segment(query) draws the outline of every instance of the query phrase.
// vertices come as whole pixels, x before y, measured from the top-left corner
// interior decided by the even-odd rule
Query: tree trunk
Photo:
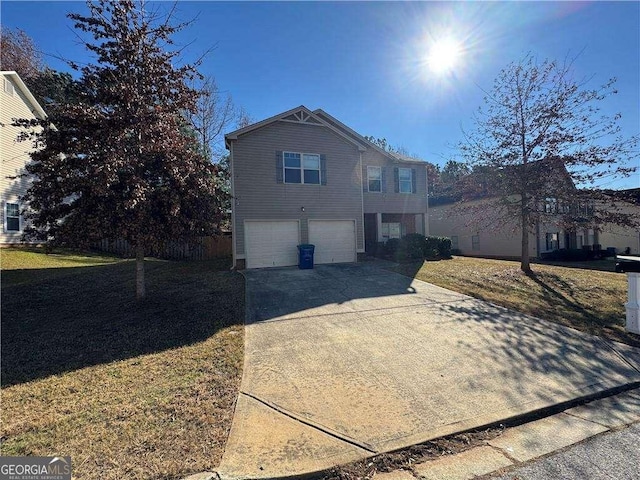
[[[139,300],[143,299],[145,296],[145,290],[144,267],[144,246],[140,241],[136,246],[136,299]]]
[[[529,221],[529,215],[526,209],[526,205],[524,205],[522,212],[522,240],[521,263],[521,270],[526,273],[531,273],[529,253],[529,230],[528,225]]]

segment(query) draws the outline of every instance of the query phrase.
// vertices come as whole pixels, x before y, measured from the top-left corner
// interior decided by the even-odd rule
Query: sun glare
[[[434,43],[429,52],[427,59],[427,64],[432,72],[438,74],[444,74],[452,71],[458,64],[461,52],[458,43],[451,39],[444,39]]]

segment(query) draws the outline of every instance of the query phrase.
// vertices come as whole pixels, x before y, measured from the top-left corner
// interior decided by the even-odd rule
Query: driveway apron
[[[365,263],[316,266],[314,270],[268,269],[246,271],[247,307],[244,374],[232,427],[219,472],[223,478],[265,478],[301,475],[499,421],[640,381],[640,351],[500,307]]]

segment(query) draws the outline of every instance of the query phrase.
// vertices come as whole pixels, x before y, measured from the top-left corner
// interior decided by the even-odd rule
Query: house
[[[0,245],[7,245],[20,243],[23,230],[26,225],[21,213],[25,206],[21,202],[20,198],[26,193],[29,185],[28,177],[18,177],[25,172],[25,164],[30,161],[31,142],[27,141],[21,142],[16,139],[21,132],[21,128],[12,126],[13,119],[44,119],[47,115],[16,72],[12,71],[2,71],[2,90],[0,94],[0,198],[2,210],[2,226],[0,234]]]
[[[231,159],[232,195],[233,261],[236,268],[252,268],[297,265],[297,244],[311,243],[316,246],[315,263],[353,262],[368,252],[373,252],[379,243],[391,238],[398,238],[408,233],[428,233],[427,208],[427,170],[425,162],[393,154],[376,146],[329,114],[320,109],[312,111],[302,105],[226,135],[225,140]]]
[[[557,192],[558,196],[538,199],[535,203],[533,216],[537,219],[530,229],[528,246],[530,257],[541,257],[546,253],[561,249],[597,250],[615,248],[618,253],[627,251],[635,253],[640,251],[640,231],[631,227],[623,227],[608,223],[596,224],[594,217],[606,218],[603,213],[609,207],[601,201],[586,200],[576,204],[577,190],[562,161],[549,159],[530,164],[527,182],[544,182],[545,190]],[[522,230],[518,216],[505,221],[506,216],[500,213],[502,206],[494,192],[501,189],[509,189],[518,179],[517,167],[512,167],[510,172],[502,172],[501,185],[490,185],[486,188],[469,188],[469,185],[478,185],[484,183],[470,174],[464,179],[455,194],[435,196],[429,199],[429,228],[432,235],[451,237],[452,248],[465,255],[492,258],[520,258],[522,250]],[[620,212],[640,216],[640,202],[617,202]],[[471,190],[472,198],[467,198],[463,206],[457,202],[464,196],[469,197],[468,193],[460,193]],[[521,197],[517,195],[510,195],[511,202],[517,206]],[[574,190],[566,199],[560,197],[568,190]],[[507,191],[498,192],[505,195]]]

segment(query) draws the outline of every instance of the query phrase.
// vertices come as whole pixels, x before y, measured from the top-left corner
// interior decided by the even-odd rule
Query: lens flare
[[[436,74],[444,74],[453,71],[458,64],[461,54],[461,50],[459,45],[454,39],[443,39],[436,41],[431,47],[427,59],[427,64],[431,71]]]

